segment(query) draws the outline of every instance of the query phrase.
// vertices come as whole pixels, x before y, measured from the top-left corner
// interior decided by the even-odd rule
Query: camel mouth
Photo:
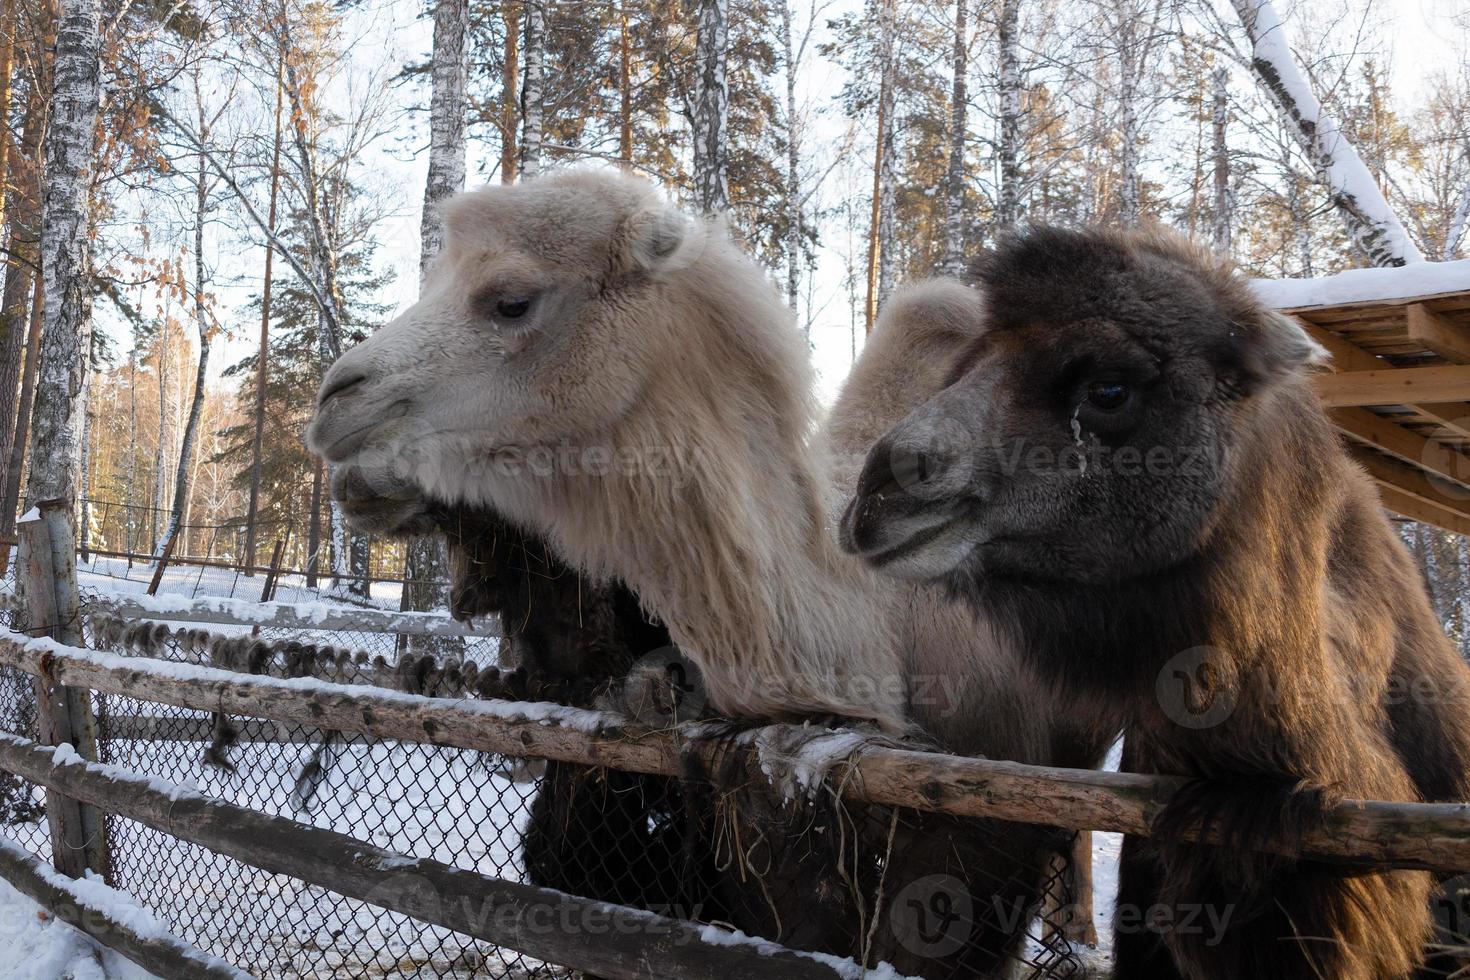
[[[884,495],[860,495],[852,500],[841,522],[840,544],[844,551],[858,557],[865,565],[886,576],[919,580],[937,579],[952,571],[981,540],[959,500],[940,506]]]
[[[328,463],[340,464],[352,458],[382,430],[391,423],[407,417],[412,405],[405,399],[393,402],[360,426],[343,431],[339,431],[348,420],[339,412],[333,413],[333,406],[325,404],[317,411],[306,431],[306,445]]]

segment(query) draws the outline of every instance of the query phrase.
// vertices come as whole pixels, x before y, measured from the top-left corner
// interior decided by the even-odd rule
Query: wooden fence
[[[787,744],[793,732],[777,725],[713,744],[699,722],[659,731],[635,728],[618,716],[561,706],[492,700],[458,701],[306,677],[255,676],[214,668],[83,649],[64,509],[50,507],[22,529],[22,570],[33,637],[0,640],[0,665],[34,677],[42,725],[40,741],[0,734],[0,768],[47,789],[57,867],[74,876],[107,866],[103,812],[120,816],[264,870],[297,879],[529,955],[612,978],[843,977],[861,975],[857,965],[799,953],[716,929],[398,854],[347,835],[235,805],[153,778],[98,764],[90,706],[93,692],[206,713],[262,719],[285,729],[294,726],[523,758],[585,764],[636,773],[681,777],[690,752],[727,771],[733,757],[754,775],[761,771],[763,746]],[[930,812],[1144,836],[1181,781],[1162,777],[1041,767],[910,750],[833,735],[827,747],[844,749],[830,784],[851,800]],[[1356,867],[1426,868],[1446,872],[1470,871],[1470,805],[1349,801],[1334,807],[1323,830],[1266,849]],[[238,975],[202,971],[197,952],[174,938],[131,932],[93,907],[96,938],[166,977]],[[49,908],[79,901],[31,859],[0,851],[0,872]],[[606,928],[548,932],[532,925],[553,907],[559,915],[611,923]],[[114,602],[113,614],[179,617],[190,610]],[[211,614],[258,621],[260,610],[203,604]],[[383,620],[384,628],[407,629],[414,620]],[[312,629],[335,620],[312,613]],[[424,881],[437,899],[423,900]]]

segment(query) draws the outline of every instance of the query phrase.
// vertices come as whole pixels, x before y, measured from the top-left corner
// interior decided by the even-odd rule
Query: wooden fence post
[[[48,501],[40,504],[18,523],[19,552],[17,583],[22,592],[26,633],[31,636],[48,636],[70,646],[84,646],[70,507],[63,501]],[[89,869],[107,877],[109,871],[104,821],[99,810],[48,790],[46,804],[55,868],[72,877],[80,877]],[[97,761],[97,727],[89,690],[63,687],[47,676],[38,676],[34,682],[40,743],[51,746],[68,743],[84,758]]]

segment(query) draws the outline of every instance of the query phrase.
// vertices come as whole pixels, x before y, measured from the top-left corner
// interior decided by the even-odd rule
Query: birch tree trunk
[[[515,182],[518,172],[518,133],[520,13],[518,4],[512,0],[506,0],[502,4],[505,38],[504,74],[501,113],[501,180],[503,184],[511,184]]]
[[[728,110],[727,59],[728,49],[728,0],[698,0],[696,55],[697,82],[695,112],[693,121],[695,200],[705,215],[719,215],[728,209],[728,163],[726,137]]]
[[[867,268],[867,296],[865,306],[865,333],[871,333],[883,295],[886,274],[892,265],[885,253],[891,240],[886,234],[891,230],[892,188],[894,51],[896,27],[896,0],[881,0],[879,8],[879,54],[880,88],[877,108],[872,195]]]
[[[74,502],[79,468],[84,386],[90,345],[90,190],[95,152],[95,134],[100,96],[99,30],[96,0],[63,0],[58,27],[42,218],[42,270],[45,299],[36,403],[32,429],[28,497],[31,502],[58,498]]]
[[[1008,229],[1020,220],[1021,181],[1020,156],[1020,130],[1022,106],[1022,84],[1019,50],[1019,16],[1020,0],[1001,0],[998,16],[997,44],[999,115],[998,123],[997,152],[1000,173],[996,212],[996,223],[999,229]]]
[[[545,0],[527,0],[525,7],[526,21],[523,55],[525,64],[525,77],[522,95],[522,137],[520,170],[522,175],[535,177],[540,171],[544,134],[545,13]]]
[[[421,285],[432,260],[443,246],[443,230],[436,208],[441,201],[463,190],[466,170],[465,119],[468,111],[466,40],[469,16],[467,0],[437,0],[434,15],[429,163],[421,225]],[[433,536],[410,539],[406,547],[404,583],[400,606],[403,610],[428,610],[445,605],[448,596],[442,583],[446,570],[442,540]]]
[[[953,71],[950,114],[949,155],[946,182],[945,243],[944,272],[954,276],[963,273],[965,264],[964,215],[965,166],[964,161],[967,126],[967,92],[966,79],[968,68],[967,0],[956,0],[953,46]]]
[[[798,308],[801,248],[802,212],[800,181],[800,134],[797,116],[796,77],[798,61],[793,35],[790,0],[780,0],[780,38],[785,77],[785,109],[787,148],[787,168],[784,198],[786,227],[785,248],[787,267],[786,289],[788,306],[795,315]],[[809,340],[810,323],[802,325]]]
[[[1252,45],[1252,67],[1258,79],[1276,105],[1292,133],[1316,169],[1353,242],[1374,266],[1400,266],[1423,258],[1372,177],[1362,159],[1334,119],[1326,113],[1291,54],[1285,29],[1269,0],[1232,0]]]
[[[1233,199],[1228,140],[1229,97],[1228,86],[1228,71],[1224,68],[1217,68],[1212,75],[1212,147],[1213,169],[1213,202],[1212,243],[1214,250],[1225,256],[1231,254],[1233,231]]]
[[[89,555],[91,462],[91,453],[90,449],[92,414],[88,409],[85,388],[84,390],[82,410],[81,452],[80,465],[78,544],[79,559],[84,562],[90,560]]]

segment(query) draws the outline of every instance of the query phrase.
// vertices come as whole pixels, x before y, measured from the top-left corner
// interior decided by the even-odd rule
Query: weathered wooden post
[[[17,583],[22,595],[25,632],[32,637],[48,636],[70,646],[84,646],[70,509],[64,501],[45,501],[26,514],[17,525],[19,544]],[[55,868],[72,877],[80,877],[88,869],[106,876],[109,870],[103,817],[97,809],[47,790],[47,811]],[[60,686],[43,671],[35,680],[39,741],[46,745],[70,744],[85,759],[97,761],[97,728],[89,690]]]

